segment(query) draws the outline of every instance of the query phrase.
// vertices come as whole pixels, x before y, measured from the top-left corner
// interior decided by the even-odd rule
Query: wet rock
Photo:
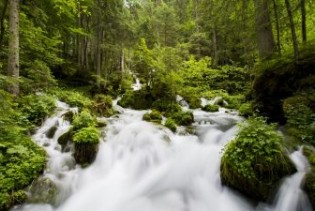
[[[54,203],[55,201],[56,196],[58,192],[57,187],[49,178],[41,177],[40,177],[32,183],[32,184],[29,188],[29,196],[27,200],[28,203]]]
[[[56,132],[58,128],[55,124],[54,126],[49,129],[46,133],[47,138],[51,138],[49,139],[53,138],[53,137]]]

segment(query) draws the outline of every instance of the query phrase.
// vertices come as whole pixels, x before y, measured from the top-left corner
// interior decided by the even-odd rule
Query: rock
[[[29,188],[29,196],[27,200],[28,203],[53,203],[55,202],[55,198],[58,192],[57,187],[49,178],[41,177],[40,177],[32,183],[32,184]]]
[[[53,138],[54,135],[58,128],[55,124],[54,126],[49,129],[46,133],[47,138],[51,138],[49,139]]]
[[[71,127],[70,129],[58,138],[58,142],[62,147],[62,149],[64,149],[69,141],[72,141],[73,135],[73,130]]]

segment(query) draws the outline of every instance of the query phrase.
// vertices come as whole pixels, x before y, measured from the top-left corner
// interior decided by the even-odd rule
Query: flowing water
[[[290,155],[298,167],[299,171],[285,181],[279,192],[275,203],[272,207],[262,204],[257,207],[238,193],[221,185],[219,169],[221,153],[224,145],[233,138],[237,130],[236,123],[242,120],[237,114],[223,109],[215,113],[209,113],[198,110],[194,111],[195,122],[193,126],[194,130],[194,135],[187,133],[184,128],[179,128],[179,132],[175,134],[161,126],[142,121],[142,115],[147,111],[137,111],[116,106],[120,113],[117,117],[107,118],[108,124],[103,130],[104,136],[101,141],[98,154],[94,163],[87,168],[83,169],[76,165],[71,154],[71,146],[68,146],[68,150],[63,150],[57,141],[58,137],[67,131],[70,126],[69,122],[63,120],[63,116],[70,108],[64,104],[59,102],[57,115],[48,119],[33,137],[35,141],[46,149],[49,159],[44,176],[54,182],[58,190],[58,195],[53,204],[28,204],[14,208],[14,211],[241,211],[264,210],[284,211],[311,210],[309,207],[293,208],[302,205],[297,202],[303,200],[303,194],[299,187],[308,165],[299,151]],[[45,134],[54,124],[58,128],[53,138],[47,138]],[[295,192],[299,193],[302,197],[296,197]]]

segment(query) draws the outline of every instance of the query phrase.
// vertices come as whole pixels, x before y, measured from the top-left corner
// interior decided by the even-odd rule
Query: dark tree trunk
[[[274,52],[275,48],[275,44],[272,29],[271,21],[270,21],[268,5],[268,0],[254,0],[255,8],[255,16],[256,28],[258,40],[258,48],[261,59],[265,59],[271,57]]]
[[[301,22],[302,34],[302,38],[303,42],[306,42],[307,40],[307,36],[306,21],[306,11],[305,0],[301,0],[301,18],[302,18]]]
[[[290,2],[289,0],[285,0],[285,3],[287,11],[290,24],[291,33],[292,37],[292,42],[294,50],[294,56],[297,61],[299,55],[298,44],[297,38],[293,16],[291,8]]]

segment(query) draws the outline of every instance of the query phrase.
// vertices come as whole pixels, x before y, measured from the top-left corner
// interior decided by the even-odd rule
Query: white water
[[[46,146],[49,157],[48,167],[45,176],[50,178],[57,184],[59,191],[56,207],[46,204],[30,204],[14,209],[16,211],[212,211],[251,211],[257,209],[243,197],[226,187],[222,187],[219,174],[220,157],[223,146],[235,135],[237,129],[235,124],[242,119],[234,114],[226,113],[224,109],[216,113],[210,113],[194,110],[196,135],[183,135],[175,134],[165,128],[141,120],[145,111],[136,111],[117,107],[121,114],[117,117],[108,119],[108,125],[105,130],[106,135],[101,142],[97,158],[91,166],[85,169],[73,165],[73,159],[70,152],[62,153],[56,139],[68,129],[69,123],[62,120],[62,114],[69,108],[59,102],[59,107],[62,111],[58,112],[56,116],[47,120],[42,128],[38,130],[34,138],[39,145]],[[288,198],[280,191],[279,199],[275,209],[264,206],[264,210],[287,211],[294,211],[298,209],[286,209],[287,204],[290,208],[292,200],[281,202],[281,196]],[[43,134],[58,121],[58,129],[53,139],[49,139]],[[295,163],[304,169],[303,164]],[[291,188],[291,180],[288,184]]]
[[[135,78],[136,83],[133,84],[132,87],[133,90],[136,91],[140,90],[142,88],[142,84],[140,83],[140,79],[138,77],[134,76]]]

